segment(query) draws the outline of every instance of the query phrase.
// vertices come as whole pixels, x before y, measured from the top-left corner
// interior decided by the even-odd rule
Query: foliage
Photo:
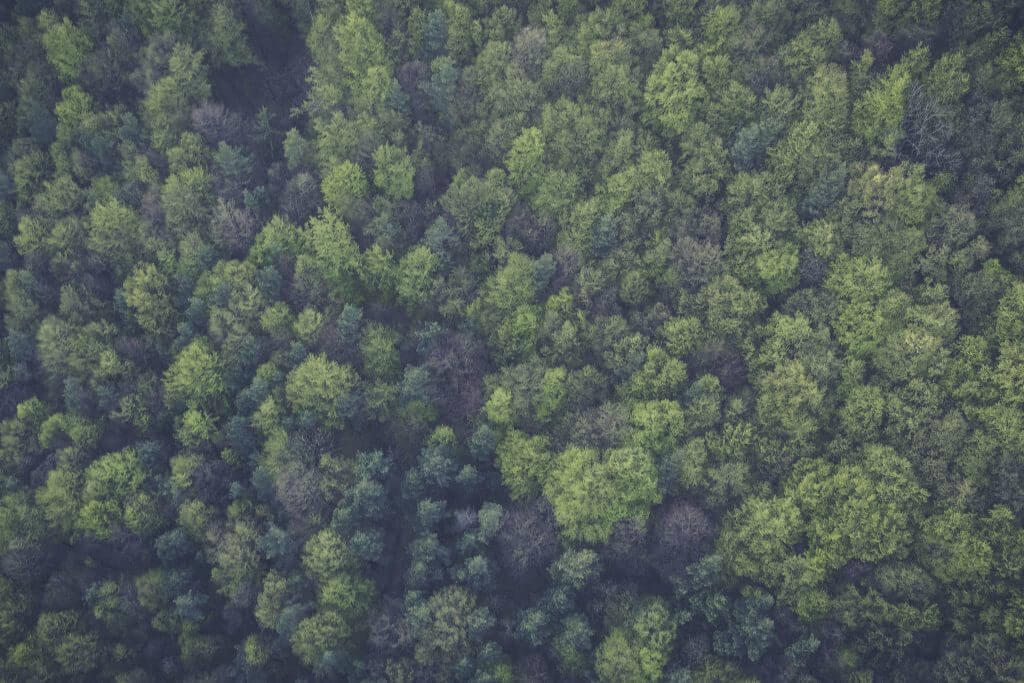
[[[607,542],[616,523],[630,517],[645,522],[650,505],[660,501],[655,469],[649,455],[639,448],[629,447],[608,450],[602,454],[594,449],[570,447],[557,456],[551,476],[544,485],[545,493],[552,505],[556,518],[569,537],[591,542]]]
[[[930,0],[698,2],[396,2],[285,0],[18,0],[0,8],[0,681],[1019,681],[1024,675],[1024,52],[1019,3]]]

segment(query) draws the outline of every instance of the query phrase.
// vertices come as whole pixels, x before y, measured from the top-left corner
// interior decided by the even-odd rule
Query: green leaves
[[[136,453],[130,449],[104,455],[95,461],[85,470],[78,524],[81,531],[101,539],[109,539],[118,532],[125,529],[134,533],[143,534],[153,531],[160,522],[159,511],[153,496],[141,489],[146,477]]]
[[[257,61],[246,37],[244,22],[238,18],[228,5],[224,3],[217,3],[211,8],[208,29],[208,43],[212,60],[216,63],[231,67],[238,67],[253,63]]]
[[[848,218],[847,233],[853,255],[881,259],[897,282],[905,282],[911,277],[918,256],[925,248],[924,229],[936,206],[935,188],[925,180],[923,166],[905,163],[885,171],[875,164],[866,165],[861,173],[851,180],[844,205]]]
[[[406,309],[410,316],[421,310],[427,302],[431,301],[441,283],[441,279],[438,275],[440,260],[437,254],[429,247],[421,244],[414,247],[403,256],[397,265],[395,290],[398,300]]]
[[[368,192],[368,183],[359,166],[348,160],[338,165],[332,166],[322,180],[321,187],[324,200],[328,207],[339,216],[344,218],[352,215],[354,210],[366,196]]]
[[[71,22],[68,17],[57,18],[51,10],[43,10],[38,17],[38,23],[43,32],[42,41],[48,59],[63,81],[72,81],[80,74],[85,60],[92,47],[91,41],[83,30]]]
[[[470,245],[475,249],[491,250],[497,242],[503,225],[511,210],[513,202],[513,193],[507,185],[507,174],[501,169],[492,168],[481,178],[472,174],[465,169],[460,169],[456,174],[448,190],[441,198],[441,205],[452,216],[458,229],[466,235]]]
[[[726,54],[703,54],[701,50],[683,48],[674,44],[664,50],[650,73],[646,83],[644,99],[649,115],[670,135],[680,139],[684,148],[712,135],[731,135],[747,116],[757,99],[747,86],[732,78],[730,59]]]
[[[358,246],[352,238],[347,225],[331,210],[324,210],[317,216],[311,218],[302,234],[305,250],[297,258],[296,271],[319,279],[331,294],[336,306],[341,306],[347,302],[357,302],[361,300],[360,281],[363,271],[363,260]]]
[[[149,227],[135,211],[115,199],[95,204],[89,215],[89,231],[86,246],[100,262],[110,267],[117,277],[123,277],[145,256],[152,253],[155,245]],[[165,210],[169,210],[176,220],[186,220],[178,215],[182,213],[181,201],[187,202],[192,198],[184,197],[187,192],[184,178],[176,181],[167,192]]]
[[[309,356],[289,373],[285,386],[285,394],[290,405],[296,413],[312,417],[327,427],[337,429],[342,427],[342,418],[349,416],[357,408],[354,392],[359,378],[350,366],[342,365],[330,360],[323,354],[315,354]]]
[[[213,195],[212,180],[204,169],[197,167],[191,167],[168,176],[161,192],[161,199],[167,223],[176,236],[181,237],[190,232],[196,232],[200,234],[207,234],[209,221],[213,211]]]
[[[219,359],[216,353],[205,339],[200,338],[193,341],[178,354],[164,375],[164,399],[168,406],[173,407],[184,405],[191,407],[216,407],[225,397],[226,387],[221,372]]]
[[[440,678],[448,678],[456,674],[464,664],[475,655],[474,649],[479,647],[483,637],[493,624],[493,618],[485,607],[478,606],[475,596],[463,588],[456,586],[448,586],[435,593],[422,603],[415,606],[410,615],[410,633],[414,646],[415,663]]]
[[[655,468],[650,456],[636,446],[608,450],[602,453],[595,449],[571,446],[558,455],[551,473],[544,485],[545,494],[551,503],[557,520],[568,537],[590,543],[602,543],[608,540],[616,523],[629,518],[644,522],[651,506],[661,500]]]
[[[1021,680],[1024,621],[1024,107],[1024,44],[1014,3],[923,0],[576,3],[172,0],[20,0],[0,16],[0,466],[0,680],[281,680],[498,681]]]
[[[541,132],[537,127],[525,128],[514,141],[505,159],[505,165],[508,170],[510,181],[521,196],[529,198],[534,194],[540,185],[544,169],[544,144]]]
[[[708,98],[708,92],[700,80],[700,57],[694,50],[671,48],[662,53],[647,82],[645,94],[645,102],[652,115],[668,131],[676,135],[682,135],[692,129],[698,117],[700,108]]]
[[[510,429],[499,444],[496,452],[499,466],[504,484],[513,500],[529,499],[539,494],[555,462],[554,456],[550,451],[549,440],[543,436],[531,436],[514,429]]]
[[[978,533],[977,525],[972,515],[955,509],[950,509],[937,516],[924,520],[921,539],[924,549],[925,563],[936,578],[943,582],[970,585],[986,580],[993,564],[993,551],[982,535]]]
[[[403,149],[386,144],[377,148],[373,154],[374,168],[374,183],[386,196],[396,200],[410,200],[413,195],[413,185],[415,170],[412,159]]]
[[[828,474],[825,468],[817,467],[794,484],[794,492],[799,505],[811,521],[808,530],[809,552],[822,555],[827,568],[837,569],[850,559],[873,562],[892,556],[901,557],[907,554],[916,522],[928,494],[917,485],[909,462],[887,447],[872,446],[865,449],[863,463],[841,465]]]
[[[168,74],[151,85],[142,103],[143,119],[149,127],[153,143],[161,151],[171,147],[188,123],[192,107],[210,97],[210,87],[207,77],[202,53],[193,50],[184,44],[176,44],[169,60]]]
[[[903,123],[905,112],[905,94],[912,76],[906,70],[897,65],[883,78],[874,83],[854,104],[852,122],[852,127],[872,156],[894,156],[897,146],[904,138]]]
[[[320,584],[325,584],[334,578],[342,571],[353,569],[356,564],[355,559],[343,539],[335,532],[329,529],[323,529],[311,537],[305,544],[302,561],[307,574]]]
[[[787,440],[791,440],[802,452],[811,446],[820,424],[820,414],[824,397],[822,390],[804,367],[800,360],[784,362],[764,376],[758,383],[756,413],[759,424],[766,434],[778,435]]]
[[[626,623],[620,626],[614,626],[598,648],[595,655],[595,670],[600,681],[637,683],[662,680],[676,633],[676,619],[664,601],[657,599],[649,599],[636,607],[634,614],[627,617]]]
[[[908,554],[927,493],[915,483],[909,462],[887,447],[871,446],[864,449],[863,460],[830,466],[818,460],[805,460],[784,488],[783,496],[749,499],[730,515],[717,548],[736,574],[761,580],[770,585],[803,585],[790,597],[803,609],[809,609],[806,591],[851,560],[876,562],[889,558],[902,558]],[[806,542],[806,551],[798,555],[796,547]]]
[[[302,663],[323,677],[337,672],[339,658],[353,653],[360,643],[365,618],[374,594],[372,583],[348,574],[338,574],[321,582],[318,591],[318,607],[315,613],[299,622],[290,637],[292,650]]]
[[[765,579],[770,582],[777,582],[782,575],[784,561],[793,553],[794,547],[802,535],[803,523],[799,508],[789,498],[749,498],[730,516],[718,544],[718,550],[728,563],[733,572],[740,576]]]
[[[537,279],[537,263],[522,253],[514,252],[509,254],[507,263],[490,277],[481,289],[478,297],[472,302],[467,311],[470,318],[475,320],[490,342],[505,358],[521,357],[532,350],[536,342],[539,329],[539,306],[534,303],[539,290]]]

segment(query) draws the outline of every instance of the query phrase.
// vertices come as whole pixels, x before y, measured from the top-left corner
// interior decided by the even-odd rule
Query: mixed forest
[[[0,10],[0,679],[8,681],[654,682],[1023,681],[1024,666],[1024,3],[1019,0],[424,0],[9,0]]]

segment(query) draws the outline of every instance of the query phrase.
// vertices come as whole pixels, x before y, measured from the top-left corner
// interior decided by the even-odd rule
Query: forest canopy
[[[1024,681],[1024,4],[1018,0],[607,0],[10,0],[0,8],[0,680],[19,681],[306,681],[423,682]]]

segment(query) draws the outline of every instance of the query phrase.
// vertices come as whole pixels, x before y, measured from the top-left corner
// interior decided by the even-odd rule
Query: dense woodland
[[[1024,1],[611,0],[9,0],[0,9],[0,673],[2,681],[354,681],[377,682],[1024,681]]]

